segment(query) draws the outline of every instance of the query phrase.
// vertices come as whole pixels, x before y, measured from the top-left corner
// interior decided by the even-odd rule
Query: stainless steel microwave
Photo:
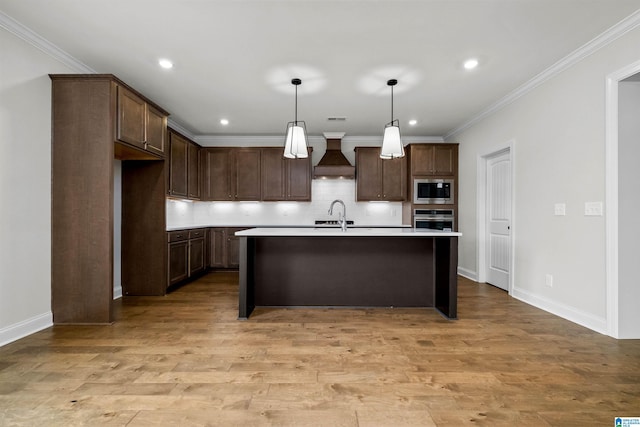
[[[413,204],[454,204],[454,180],[450,179],[414,179]]]

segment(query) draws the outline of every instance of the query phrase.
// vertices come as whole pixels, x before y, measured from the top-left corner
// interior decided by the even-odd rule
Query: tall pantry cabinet
[[[164,161],[168,113],[112,75],[51,75],[52,85],[52,274],[51,278],[53,319],[56,324],[73,323],[77,324],[108,323],[113,322],[114,204],[114,159],[122,160],[122,285],[124,295],[163,295],[166,288],[166,263],[165,205],[166,185]]]

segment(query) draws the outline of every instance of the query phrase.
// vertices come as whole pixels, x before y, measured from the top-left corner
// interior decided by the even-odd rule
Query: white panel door
[[[511,166],[510,151],[505,151],[487,159],[487,199],[486,204],[487,234],[486,238],[487,246],[487,282],[504,290],[509,290],[509,280],[511,260]]]

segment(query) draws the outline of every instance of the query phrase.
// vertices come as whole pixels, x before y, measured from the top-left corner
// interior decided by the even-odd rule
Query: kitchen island
[[[248,319],[255,307],[276,307],[433,307],[450,319],[457,318],[457,258],[458,238],[462,233],[431,230],[427,231],[410,228],[350,228],[343,232],[340,228],[255,228],[235,233],[240,239],[239,319]]]

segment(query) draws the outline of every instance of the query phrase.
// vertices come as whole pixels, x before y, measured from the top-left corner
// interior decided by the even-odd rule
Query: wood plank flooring
[[[611,426],[615,416],[640,416],[640,340],[619,341],[588,330],[520,302],[494,287],[459,278],[459,321],[448,321],[431,309],[257,309],[248,321],[237,321],[237,273],[213,273],[164,297],[127,297],[117,303],[116,323],[110,326],[56,326],[0,348],[0,426],[170,426],[466,426]]]

